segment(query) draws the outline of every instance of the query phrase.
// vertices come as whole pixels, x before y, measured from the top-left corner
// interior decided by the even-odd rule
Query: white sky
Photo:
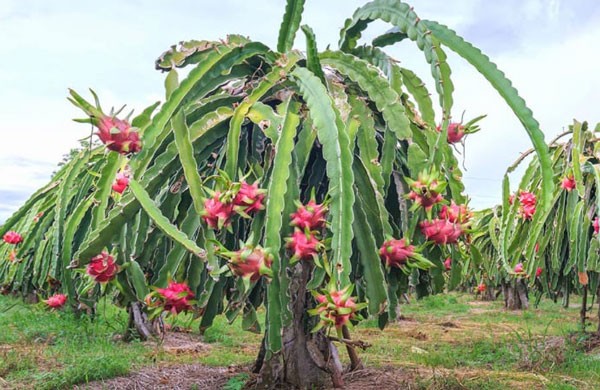
[[[87,96],[89,86],[97,91],[105,107],[126,105],[139,111],[154,101],[162,99],[164,75],[154,70],[154,59],[172,44],[188,39],[219,39],[230,33],[239,33],[274,47],[285,2],[281,0],[162,1],[152,0],[103,0],[0,0],[0,157],[0,221],[4,220],[35,190],[46,183],[63,155],[89,134],[89,127],[70,120],[83,115],[66,100],[67,88],[73,88]],[[450,26],[489,55],[509,77],[533,110],[549,140],[575,118],[594,124],[600,120],[600,84],[598,43],[600,39],[600,2],[595,0],[506,0],[495,2],[483,0],[413,0],[412,4],[421,18],[435,20]],[[449,60],[456,88],[454,118],[460,118],[464,110],[466,120],[481,114],[489,114],[481,124],[483,130],[467,139],[465,182],[474,207],[490,206],[499,200],[502,176],[507,166],[529,147],[528,137],[510,111],[484,79],[459,58],[450,54]],[[366,2],[355,0],[308,0],[303,20],[315,30],[320,49],[337,47],[339,29],[356,8]],[[421,54],[412,43],[402,43],[388,52],[430,83],[428,68]],[[389,26],[376,22],[364,36],[369,38],[385,31]],[[304,50],[304,39],[300,33],[295,46]]]

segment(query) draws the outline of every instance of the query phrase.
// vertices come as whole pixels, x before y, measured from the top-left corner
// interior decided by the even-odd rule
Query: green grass
[[[578,308],[565,309],[549,301],[542,301],[539,308],[523,312],[510,312],[503,309],[502,302],[480,302],[465,294],[449,294],[429,297],[402,307],[403,321],[389,325],[383,332],[378,329],[376,320],[367,320],[355,327],[353,337],[373,344],[368,350],[359,353],[368,367],[398,366],[418,370],[417,388],[430,389],[465,388],[470,389],[539,388],[557,389],[600,388],[600,356],[596,353],[583,353],[569,340],[558,348],[548,348],[552,343],[564,339],[578,330]],[[50,311],[39,305],[27,305],[16,299],[0,296],[0,370],[0,378],[12,385],[41,389],[70,388],[74,384],[123,375],[142,366],[160,364],[199,363],[214,366],[247,365],[253,363],[262,336],[243,331],[238,320],[231,327],[223,316],[217,317],[214,326],[206,330],[203,340],[211,346],[204,352],[172,353],[158,345],[138,342],[124,343],[114,336],[123,333],[127,319],[126,312],[112,305],[100,305],[95,321],[85,316],[78,318],[66,311]],[[167,318],[167,325],[197,335],[198,323],[190,314]],[[225,389],[240,389],[248,377],[241,374],[230,379]]]
[[[27,384],[30,388],[43,389],[69,388],[74,384],[109,378],[127,374],[132,368],[159,363],[203,363],[208,365],[225,366],[250,363],[257,352],[255,346],[260,340],[260,336],[243,331],[238,323],[229,326],[224,318],[219,317],[214,326],[208,330],[205,341],[211,343],[210,353],[203,356],[195,354],[168,354],[158,347],[136,341],[126,343],[118,340],[116,336],[123,333],[127,322],[126,312],[112,305],[101,304],[94,322],[87,316],[77,318],[68,311],[50,311],[39,305],[27,305],[16,299],[0,296],[0,351],[0,378],[17,386]],[[191,321],[191,316],[181,316],[166,320],[172,326],[197,329],[198,321]]]
[[[117,376],[127,373],[131,365],[143,363],[146,349],[138,342],[126,343],[113,341],[113,335],[117,329],[123,329],[124,313],[110,305],[93,323],[88,317],[76,318],[70,312],[51,312],[34,305],[25,305],[16,300],[4,297],[0,301],[0,339],[0,345],[9,347],[0,348],[0,376],[9,382],[31,384],[32,388],[41,389],[49,389],[67,387],[73,384]]]
[[[249,375],[245,373],[242,373],[237,375],[233,377],[227,382],[223,388],[223,390],[241,390],[243,389],[245,384],[248,380],[249,379]]]
[[[368,366],[396,365],[430,370],[431,377],[423,379],[422,388],[463,388],[486,389],[528,387],[517,383],[528,383],[533,387],[561,389],[580,388],[600,388],[600,355],[592,353],[583,353],[570,341],[552,349],[552,344],[579,331],[578,317],[580,308],[564,308],[550,301],[542,301],[539,308],[514,312],[504,310],[502,301],[486,302],[474,301],[471,295],[448,294],[430,297],[402,306],[401,312],[406,320],[396,324],[390,324],[385,331],[378,331],[376,320],[368,320],[356,327],[354,337],[371,343],[372,347],[361,355]],[[467,374],[468,380],[456,384],[456,377]],[[448,375],[434,375],[441,370],[447,370]]]

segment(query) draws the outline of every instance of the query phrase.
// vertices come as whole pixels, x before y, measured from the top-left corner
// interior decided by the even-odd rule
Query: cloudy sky
[[[274,47],[285,2],[281,0],[180,0],[167,2],[155,0],[0,0],[0,135],[0,222],[10,215],[33,191],[46,183],[63,155],[89,133],[89,127],[70,121],[82,114],[66,101],[67,87],[83,92],[91,87],[99,93],[104,107],[127,105],[138,110],[163,97],[163,75],[153,69],[154,59],[175,42],[191,39],[219,39],[230,33],[243,34]],[[600,121],[600,83],[598,43],[600,39],[600,3],[596,0],[413,0],[412,4],[421,18],[436,20],[450,26],[489,55],[512,80],[536,115],[548,139],[562,131],[574,118],[595,123]],[[482,123],[482,131],[468,138],[465,158],[467,190],[475,207],[490,206],[498,201],[502,176],[507,166],[530,146],[524,130],[486,81],[459,58],[449,55],[456,91],[454,117],[469,119],[484,113],[489,115]],[[308,0],[303,21],[314,28],[320,48],[337,47],[339,27],[364,0]],[[389,50],[392,55],[427,80],[430,76],[422,55],[411,43],[403,43]],[[389,27],[381,23],[369,28],[364,38],[376,36]],[[295,46],[304,50],[304,42],[300,35]]]

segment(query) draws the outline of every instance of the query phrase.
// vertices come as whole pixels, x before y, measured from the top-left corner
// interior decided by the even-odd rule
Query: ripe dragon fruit
[[[517,274],[521,274],[524,273],[524,267],[522,263],[517,263],[514,268],[514,272]]]
[[[463,225],[468,223],[470,219],[473,215],[473,213],[469,211],[466,205],[457,205],[453,200],[450,206],[446,205],[443,206],[438,216],[442,219],[446,219],[451,222],[461,224]]]
[[[509,206],[510,204],[511,206],[514,202],[515,196],[515,194],[511,194],[508,199]]]
[[[536,254],[537,252],[538,254],[540,247],[539,243],[536,243],[534,249]]]
[[[459,143],[466,134],[465,128],[461,123],[453,122],[448,124],[447,139],[448,143],[452,144]],[[442,130],[439,124],[436,129],[439,133]]]
[[[76,106],[83,110],[87,115],[89,119],[77,120],[80,122],[86,122],[96,126],[98,130],[97,134],[102,143],[110,150],[121,154],[136,153],[140,151],[142,147],[139,130],[131,126],[127,119],[120,119],[116,118],[117,113],[113,115],[113,111],[111,109],[111,115],[104,114],[100,106],[97,95],[91,91],[96,101],[96,107],[89,103],[73,90],[69,90],[70,94],[69,100]]]
[[[316,294],[315,298],[318,304],[315,309],[309,310],[309,314],[314,315],[319,315],[321,320],[318,327],[334,325],[337,329],[341,329],[345,325],[351,320],[357,318],[357,311],[363,308],[365,304],[356,304],[354,298],[351,297],[351,291],[347,288],[340,290],[334,290],[321,294]]]
[[[447,142],[450,144],[455,144],[463,141],[464,137],[469,134],[472,134],[480,130],[478,125],[475,124],[486,116],[481,116],[471,120],[464,124],[456,122],[451,122],[448,124],[447,135]],[[441,125],[439,125],[435,128],[439,132],[443,131]]]
[[[106,251],[102,251],[101,253],[91,259],[87,267],[87,272],[96,282],[101,283],[105,283],[113,279],[117,273],[118,269],[113,257]]]
[[[117,174],[115,180],[112,185],[112,190],[120,194],[122,194],[128,186],[129,184],[129,175],[128,171],[122,171],[118,173]]]
[[[543,271],[544,270],[540,267],[539,266],[536,270],[535,274],[536,278],[538,278],[542,275]]]
[[[521,191],[519,194],[519,202],[524,205],[535,205],[537,200],[535,194],[525,191]]]
[[[20,244],[23,240],[23,239],[22,235],[14,231],[8,231],[8,232],[4,234],[3,239],[4,242],[8,244],[15,245]]]
[[[483,283],[480,283],[477,287],[477,291],[480,293],[482,293],[486,291],[487,290],[487,286]]]
[[[230,226],[233,213],[233,204],[229,202],[223,202],[221,199],[221,192],[215,192],[214,196],[205,200],[204,203],[204,209],[201,216],[205,222],[210,228],[219,230],[225,227]]]
[[[531,220],[536,210],[536,204],[537,200],[535,195],[533,193],[525,191],[521,191],[519,195],[519,200],[520,204],[519,213],[523,219],[527,220]]]
[[[427,240],[435,242],[438,245],[443,245],[456,243],[463,232],[463,229],[461,225],[452,222],[446,219],[435,219],[431,221],[422,221],[420,224],[421,231]]]
[[[101,117],[93,119],[93,123],[98,129],[97,135],[109,150],[117,152],[121,154],[134,153],[141,151],[142,146],[139,133],[137,129],[132,127],[127,120],[122,120],[115,117],[105,115]]]
[[[380,258],[384,261],[387,267],[393,267],[400,268],[407,263],[408,259],[415,254],[415,247],[408,244],[406,239],[387,239],[380,248],[379,251]]]
[[[405,178],[411,190],[406,197],[414,202],[412,209],[414,210],[421,206],[428,211],[436,204],[444,200],[441,193],[446,187],[446,183],[439,180],[436,173],[431,173],[421,172],[418,176],[417,180],[413,180],[409,178]]]
[[[465,135],[465,127],[463,126],[459,123],[454,123],[454,122],[449,124],[447,134],[447,139],[448,143],[453,144],[460,142]]]
[[[521,216],[524,220],[532,220],[534,215],[536,211],[536,207],[534,206],[522,206],[519,211]]]
[[[63,294],[55,294],[51,296],[48,299],[43,301],[44,302],[51,308],[56,309],[61,308],[65,304],[67,300],[67,296]]]
[[[290,215],[291,220],[290,224],[302,230],[307,230],[311,231],[321,229],[325,226],[326,222],[325,216],[327,209],[325,205],[321,204],[317,204],[314,200],[310,200],[306,205],[299,205],[296,211]]]
[[[221,255],[229,258],[229,266],[233,274],[254,282],[264,275],[272,278],[272,272],[271,268],[272,262],[272,257],[268,252],[268,251],[259,246],[253,247],[246,246],[235,252],[223,252]]]
[[[449,256],[444,262],[444,266],[446,271],[450,271],[452,267],[452,260]]]
[[[562,179],[561,186],[561,188],[569,192],[576,188],[576,183],[574,178],[573,175],[568,175]]]
[[[600,230],[600,221],[598,217],[596,217],[593,221],[593,226],[594,234],[597,235],[599,234]]]
[[[156,289],[157,296],[159,305],[162,306],[165,311],[169,311],[173,314],[177,314],[183,311],[189,310],[192,308],[190,300],[194,300],[194,294],[186,283],[178,283],[174,281],[171,281],[166,288],[160,288]]]
[[[318,252],[322,246],[322,244],[315,236],[312,232],[303,231],[296,228],[291,237],[286,238],[286,246],[292,253],[292,260],[305,260],[314,259]]]
[[[250,184],[244,181],[241,181],[239,189],[232,202],[236,212],[244,214],[250,214],[264,209],[263,201],[265,197],[266,190],[260,189],[259,190],[258,183]]]

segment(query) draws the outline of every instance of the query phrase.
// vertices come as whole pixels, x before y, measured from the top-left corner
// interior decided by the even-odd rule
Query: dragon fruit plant
[[[5,289],[49,295],[63,292],[71,308],[92,307],[104,293],[130,312],[130,326],[144,339],[159,331],[161,315],[148,316],[156,310],[175,314],[189,309],[201,315],[200,331],[212,325],[215,316],[223,314],[231,321],[242,315],[244,328],[265,334],[255,370],[264,386],[320,387],[331,375],[335,386],[343,385],[336,347],[343,345],[348,351],[352,368],[361,367],[356,350],[329,334],[339,330],[347,341],[352,324],[367,316],[376,317],[381,328],[398,317],[398,298],[412,280],[420,297],[455,285],[473,233],[459,167],[451,145],[469,131],[453,126],[453,84],[445,50],[450,49],[466,59],[496,88],[524,125],[539,156],[543,175],[534,218],[546,210],[553,186],[547,148],[537,123],[511,84],[488,58],[446,26],[420,19],[410,6],[399,0],[375,0],[359,8],[341,30],[339,48],[319,52],[313,30],[300,24],[305,0],[288,0],[276,50],[236,34],[219,41],[188,41],[172,47],[156,60],[157,69],[166,73],[166,102],[148,107],[136,116],[104,111],[94,93],[94,105],[72,90],[69,99],[83,110],[99,144],[82,150],[53,177],[52,182],[32,196],[0,229],[0,236],[12,229],[24,235],[17,254],[22,261],[0,263],[0,281]],[[385,52],[385,47],[402,40],[413,41],[424,56],[440,107],[438,119],[426,83]],[[368,43],[358,42],[370,22],[380,19],[392,24],[393,29]],[[300,27],[308,48],[304,54],[292,48]],[[265,328],[261,329],[256,309],[266,305]],[[5,258],[14,245],[0,245],[0,260]],[[310,353],[315,358],[300,365],[293,360]],[[112,282],[89,284],[95,274]],[[444,258],[453,258],[451,272],[445,272]],[[184,80],[179,80],[179,68],[191,68]],[[96,258],[105,248],[112,258]],[[116,176],[126,166],[129,177]],[[72,271],[91,268],[90,275]]]
[[[485,276],[491,284],[502,289],[506,307],[510,309],[523,309],[529,305],[528,290],[534,293],[536,306],[543,294],[556,301],[562,296],[564,306],[568,305],[570,294],[580,294],[586,302],[588,293],[598,294],[600,259],[598,232],[598,160],[597,155],[598,145],[594,131],[587,124],[575,121],[567,130],[547,145],[552,153],[551,165],[556,186],[547,210],[540,206],[540,184],[542,180],[542,163],[536,156],[531,160],[511,203],[508,174],[520,165],[527,154],[522,156],[509,168],[504,184],[504,202],[484,213],[477,213],[475,228],[487,226],[476,234],[472,242],[479,259],[470,263],[479,265],[468,272],[474,278]],[[583,325],[586,310],[581,313]]]

